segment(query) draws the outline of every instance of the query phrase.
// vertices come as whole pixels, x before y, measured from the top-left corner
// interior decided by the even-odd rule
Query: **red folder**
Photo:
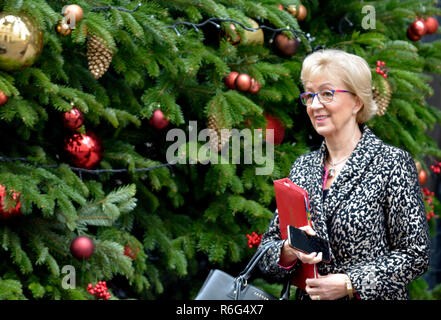
[[[291,225],[298,228],[303,226],[310,225],[309,210],[309,199],[306,191],[292,182],[289,178],[282,179],[276,180],[274,182],[276,201],[279,218],[280,230],[282,239],[287,239],[287,226]],[[307,278],[316,278],[317,272],[316,265],[302,263],[296,271],[293,278],[292,284],[301,289],[305,290]]]

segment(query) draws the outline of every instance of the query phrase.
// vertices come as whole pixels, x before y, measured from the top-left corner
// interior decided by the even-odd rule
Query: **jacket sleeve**
[[[408,152],[400,150],[385,191],[384,209],[386,228],[386,233],[389,244],[390,250],[386,255],[354,265],[350,269],[347,273],[353,285],[361,299],[374,299],[393,298],[395,292],[406,290],[409,283],[427,271],[429,263],[430,241],[424,204],[414,161]]]
[[[266,279],[272,282],[282,282],[293,274],[297,268],[298,260],[292,267],[288,268],[284,268],[279,265],[279,261],[281,253],[282,248],[285,240],[281,238],[280,232],[279,219],[277,210],[276,210],[267,230],[263,235],[261,242],[261,246],[271,242],[271,246],[261,259],[258,265],[260,270],[263,274]]]

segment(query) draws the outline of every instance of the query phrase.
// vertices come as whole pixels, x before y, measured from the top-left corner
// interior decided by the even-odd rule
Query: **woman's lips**
[[[315,117],[316,122],[321,123],[319,122],[324,122],[328,117],[329,116],[319,116]]]

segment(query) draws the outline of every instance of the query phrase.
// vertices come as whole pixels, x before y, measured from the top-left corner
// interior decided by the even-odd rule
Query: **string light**
[[[95,174],[108,173],[112,173],[137,172],[146,172],[154,170],[165,167],[170,167],[176,165],[178,161],[176,160],[171,162],[157,165],[150,167],[136,168],[132,170],[126,169],[87,169],[76,167],[68,166],[72,171],[76,171],[80,173],[90,173]],[[24,162],[31,163],[37,167],[46,168],[57,168],[62,165],[60,164],[46,165],[33,163],[26,158],[14,158],[0,157],[0,162]]]
[[[173,29],[175,33],[179,36],[181,35],[177,28],[179,25],[183,25],[191,27],[197,32],[199,32],[199,28],[204,26],[208,24],[213,24],[216,28],[220,29],[221,27],[219,23],[228,22],[233,23],[240,26],[244,29],[248,31],[255,32],[261,29],[266,30],[273,32],[273,35],[270,41],[271,44],[276,34],[284,31],[291,32],[297,39],[297,40],[301,41],[299,36],[302,35],[311,43],[315,39],[311,37],[309,33],[305,33],[288,27],[286,28],[275,28],[269,27],[265,25],[260,25],[256,28],[251,28],[247,27],[242,23],[236,20],[228,18],[223,18],[213,17],[208,19],[203,22],[197,24],[186,21],[178,21],[172,25],[164,26],[167,28]],[[138,5],[133,9],[128,9],[120,7],[109,6],[97,7],[93,7],[90,11],[94,12],[105,11],[113,9],[121,11],[133,13],[140,9],[142,3],[138,3]],[[313,49],[314,51],[319,48],[323,48],[323,46],[320,46]],[[62,12],[58,14],[63,15]]]

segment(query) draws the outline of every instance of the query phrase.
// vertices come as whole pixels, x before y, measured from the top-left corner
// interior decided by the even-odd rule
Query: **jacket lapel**
[[[381,140],[377,138],[373,132],[364,124],[361,128],[363,133],[353,152],[340,173],[330,187],[328,194],[323,204],[323,216],[325,219],[330,218],[339,207],[342,201],[349,196],[349,194],[363,176],[369,167],[370,164],[381,145]]]
[[[341,203],[349,194],[363,176],[381,145],[381,140],[377,138],[373,132],[365,125],[361,125],[362,136],[356,147],[337,178],[332,184],[324,203],[323,200],[323,191],[324,163],[328,153],[325,139],[322,143],[311,163],[309,175],[309,180],[305,186],[309,196],[312,226],[319,236],[329,241],[329,237],[327,227],[327,222],[339,207]],[[324,274],[332,272],[329,264],[319,264],[319,273]],[[331,249],[331,261],[336,259]]]
[[[311,171],[309,190],[308,195],[310,195],[309,202],[310,200],[311,216],[312,226],[319,236],[327,240],[328,240],[328,234],[326,224],[326,220],[324,219],[323,204],[323,194],[322,187],[323,185],[324,161],[327,150],[324,140],[319,150],[317,150],[318,154],[314,159],[311,167]]]

